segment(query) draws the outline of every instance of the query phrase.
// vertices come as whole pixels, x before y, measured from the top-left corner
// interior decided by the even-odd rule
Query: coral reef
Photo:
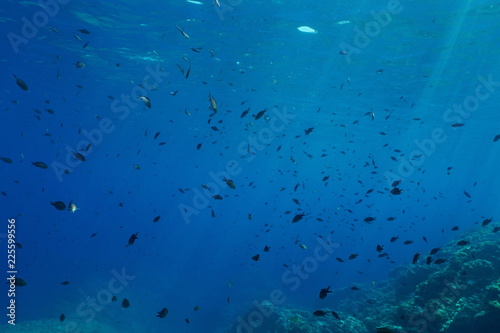
[[[279,308],[271,304],[262,304],[262,309],[273,314],[256,321],[247,320],[252,317],[251,311],[242,319],[227,332],[256,333],[280,332],[295,333],[339,333],[343,332],[360,333],[375,332],[376,328],[385,327],[396,333],[414,333],[418,332],[439,333],[498,333],[497,321],[500,316],[500,243],[486,228],[479,228],[464,235],[468,245],[457,247],[456,241],[443,246],[436,257],[446,259],[442,265],[420,263],[415,265],[399,266],[390,273],[390,280],[362,287],[355,300],[346,296],[338,305],[335,310],[343,320],[339,320],[328,314],[324,316],[312,316],[311,311],[289,308]],[[336,295],[343,295],[344,290],[336,290]]]

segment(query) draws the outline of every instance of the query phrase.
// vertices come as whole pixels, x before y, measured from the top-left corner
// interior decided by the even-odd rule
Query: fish
[[[11,159],[7,157],[1,157],[0,155],[0,160],[1,160],[6,163],[8,164],[12,164],[13,163],[12,159]]]
[[[317,310],[313,312],[313,315],[316,316],[324,316],[328,314],[328,312],[326,311],[321,310]]]
[[[341,258],[337,257],[336,260],[341,263],[342,263],[346,262]]]
[[[114,296],[110,299],[114,302],[116,302],[118,300],[117,296]]]
[[[493,142],[496,142],[500,140],[500,134],[499,134],[495,136],[493,140]]]
[[[153,222],[158,222],[160,220],[161,216],[156,216],[153,220]]]
[[[455,123],[450,126],[456,128],[461,127],[465,125],[462,123]]]
[[[161,309],[156,316],[157,317],[161,318],[165,318],[168,313],[169,312],[167,308],[166,309],[165,307]]]
[[[85,156],[80,153],[76,152],[72,152],[73,156],[78,160],[83,161],[81,162],[85,162],[86,160]]]
[[[123,308],[127,308],[131,305],[130,304],[129,300],[125,298],[125,300],[124,298],[122,302],[122,306]]]
[[[456,245],[460,246],[464,246],[469,244],[470,242],[468,241],[462,240],[456,243],[458,244]]]
[[[400,189],[396,187],[395,187],[391,189],[390,193],[394,195],[399,195],[401,194],[403,190]]]
[[[244,110],[240,116],[240,118],[242,118],[246,116],[250,110],[250,108],[249,108],[245,110]]]
[[[85,67],[85,63],[81,62],[82,61],[78,61],[74,64],[75,66],[75,67],[80,69]]]
[[[260,256],[261,255],[257,254],[255,255],[251,258],[251,259],[255,261],[255,262],[259,262],[260,258]]]
[[[266,245],[263,250],[265,252],[269,252],[270,248],[270,247]]]
[[[146,106],[146,107],[151,108],[151,102],[149,98],[145,96],[139,96],[141,97],[137,97],[142,100]]]
[[[210,105],[209,109],[211,110],[216,114],[218,110],[217,107],[217,103],[214,97],[213,97],[210,92],[208,96],[210,104]]]
[[[352,254],[347,258],[350,260],[356,259],[359,255],[358,253],[354,253],[356,254]]]
[[[463,192],[466,197],[471,198],[471,195],[466,191]]]
[[[433,258],[430,256],[428,256],[426,259],[426,263],[428,266],[431,262],[432,264]]]
[[[483,220],[482,225],[482,226],[486,226],[493,221],[493,218],[491,218]]]
[[[355,286],[354,286],[350,288],[351,290],[356,291],[360,290],[361,289]]]
[[[192,309],[195,311],[199,311],[200,310],[200,306],[196,306]]]
[[[326,298],[327,295],[333,292],[329,290],[330,288],[330,286],[326,287],[328,288],[323,288],[321,289],[319,294],[319,298],[322,299]]]
[[[340,316],[334,311],[330,311],[330,312],[334,318],[338,319],[336,320],[341,320]]]
[[[307,214],[303,213],[302,213],[295,215],[293,219],[292,218],[292,223],[296,223],[303,219],[303,217]]]
[[[413,241],[409,240],[406,241],[402,244],[407,245],[414,243]]]
[[[313,127],[309,128],[305,130],[304,129],[305,135],[310,135],[308,134],[312,133],[312,131],[316,128]]]
[[[190,39],[190,37],[183,29],[176,25],[176,27],[182,35],[184,37],[187,39]]]
[[[161,133],[162,132],[157,132],[154,137],[154,140],[156,140]]]
[[[74,201],[70,201],[68,205],[68,209],[67,210],[73,213],[75,212],[80,208],[76,208],[78,207],[72,202]]]
[[[66,204],[64,202],[60,201],[55,201],[57,202],[50,202],[51,206],[52,205],[58,210],[62,211],[66,209]]]
[[[224,177],[223,180],[228,186],[229,187],[232,189],[235,189],[236,187],[234,183],[235,182],[231,180]]]
[[[223,197],[221,195],[217,194],[218,195],[213,195],[212,198],[216,200],[223,200]]]
[[[32,166],[33,165],[39,168],[44,169],[48,169],[48,165],[46,163],[42,162],[32,162]]]
[[[417,252],[413,257],[412,262],[412,264],[416,264],[418,261],[421,255],[421,252]]]
[[[131,235],[128,241],[127,247],[128,246],[130,246],[134,244],[136,239],[138,239],[137,234],[138,236],[138,232],[135,232],[137,233]]]
[[[77,30],[77,31],[84,34],[88,34],[87,35],[91,33],[89,30],[85,29],[81,29]]]
[[[392,237],[390,240],[390,242],[394,242],[398,240],[399,238],[399,236],[394,236],[396,237]]]
[[[441,264],[446,262],[446,260],[444,259],[438,259],[433,262],[436,264]]]
[[[267,111],[268,110],[266,107],[265,109],[258,112],[254,117],[255,120],[257,120],[261,118]]]
[[[14,285],[17,287],[22,287],[27,285],[27,283],[24,279],[20,278],[17,278],[17,276],[14,280]],[[11,279],[7,279],[10,280],[6,282],[6,284],[10,284],[12,280]]]
[[[431,249],[430,254],[431,255],[433,255],[437,253],[440,249],[440,247],[436,248]]]
[[[14,78],[16,82],[16,83],[22,90],[27,91],[29,90],[28,86],[23,80],[19,78],[15,75],[14,74]]]
[[[370,223],[376,220],[376,218],[372,217],[367,217],[363,219],[365,220],[364,221],[368,223]]]
[[[377,252],[381,253],[383,251],[384,247],[385,246],[379,245],[377,245],[376,248]]]
[[[69,285],[70,282],[68,281],[64,281],[59,284],[63,285]]]
[[[59,321],[62,322],[65,320],[65,315],[63,314],[61,314],[59,318]]]
[[[453,226],[455,227],[451,228],[452,231],[456,231],[460,229],[459,228],[458,226]]]

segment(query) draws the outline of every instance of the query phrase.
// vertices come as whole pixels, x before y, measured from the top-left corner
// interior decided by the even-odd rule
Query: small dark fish
[[[378,244],[376,248],[377,252],[381,253],[383,251],[384,247],[385,246],[379,245]]]
[[[341,258],[337,257],[336,260],[341,263],[342,263],[346,262]]]
[[[1,160],[6,163],[11,164],[14,162],[9,158],[5,157],[0,157],[0,161]]]
[[[244,110],[240,116],[240,118],[242,118],[246,116],[250,110],[250,108],[246,109],[248,110]]]
[[[59,321],[62,322],[65,320],[65,315],[63,314],[61,314],[59,318]]]
[[[261,118],[266,112],[269,109],[265,108],[264,110],[260,111],[254,116],[255,120],[257,120]]]
[[[187,318],[184,319],[187,324],[191,323],[189,322],[191,321]]]
[[[198,150],[200,150],[202,146],[202,143],[199,143],[196,148]]]
[[[402,190],[396,187],[395,187],[391,189],[390,193],[394,195],[400,195],[402,192]]]
[[[90,237],[92,238],[96,236],[97,234],[98,233],[93,233],[93,235],[92,233]]]
[[[18,287],[22,287],[27,285],[27,283],[24,279],[20,278],[15,278],[14,283],[14,285]],[[6,282],[6,284],[10,284],[10,280]]]
[[[436,264],[441,264],[446,262],[446,260],[444,259],[438,259],[433,262]]]
[[[398,180],[394,181],[391,185],[391,187],[397,187],[401,182],[401,180]]]
[[[426,244],[427,242],[428,244],[428,241],[426,237],[424,236],[422,238]]]
[[[87,161],[86,160],[85,156],[80,153],[76,152],[72,152],[72,153],[76,159],[81,161],[83,162]]]
[[[199,311],[200,310],[200,306],[196,306],[192,309],[195,311]]]
[[[453,226],[455,227],[451,228],[452,231],[456,231],[460,229],[459,228],[458,226]]]
[[[137,233],[131,235],[128,241],[127,247],[128,246],[130,246],[134,244],[136,239],[138,239],[137,234],[138,236],[138,232],[135,232]]]
[[[157,132],[154,137],[154,140],[156,140],[161,133],[162,132]]]
[[[330,286],[326,287],[328,288],[323,288],[321,289],[319,294],[319,298],[322,299],[326,298],[326,296],[330,293],[331,293],[333,292],[329,290],[330,288]]]
[[[21,243],[15,242],[14,243],[16,247],[17,248],[22,249],[23,247]]]
[[[118,300],[117,296],[114,296],[110,299],[114,302],[116,302]]]
[[[450,126],[456,128],[461,127],[465,125],[462,123],[455,123]]]
[[[496,226],[498,227],[494,227],[493,231],[492,229],[493,233],[499,232],[497,231],[500,231],[500,227]]]
[[[305,135],[309,135],[314,129],[314,127],[312,127],[305,130]]]
[[[316,316],[321,316],[319,317],[327,315],[329,313],[326,311],[321,310],[317,310],[313,312],[313,315]]]
[[[251,258],[251,259],[255,261],[255,262],[259,262],[260,258],[260,256],[261,255],[257,254],[255,255]]]
[[[270,248],[270,247],[266,245],[263,250],[265,252],[269,252]]]
[[[217,200],[221,200],[224,198],[222,196],[217,194],[217,195],[212,196],[213,199]]]
[[[227,185],[229,187],[232,189],[236,189],[236,187],[234,181],[230,179],[224,178],[223,180]]]
[[[14,74],[15,81],[16,79],[16,84],[23,90],[28,91],[29,89],[26,83],[21,79],[20,79],[15,75]]]
[[[440,249],[440,247],[436,248],[434,248],[430,251],[430,255],[433,255],[437,253]]]
[[[430,256],[428,256],[426,260],[426,263],[428,266],[431,262],[432,264],[433,258]]]
[[[130,303],[128,299],[123,299],[122,303],[122,307],[124,308],[128,308],[130,305]]]
[[[163,318],[165,318],[168,313],[168,309],[164,307],[161,311],[159,311],[156,317]]]
[[[63,285],[69,285],[70,282],[68,281],[64,281],[59,284]]]
[[[413,257],[412,262],[412,264],[416,264],[418,261],[421,255],[421,252],[417,252]]]
[[[189,67],[185,75],[185,77],[187,80],[190,74],[191,67]]]
[[[486,226],[493,221],[493,218],[491,218],[483,220],[482,225],[482,226]]]
[[[80,69],[85,67],[85,64],[83,62],[79,61],[75,63],[75,67]]]
[[[350,288],[351,290],[356,291],[360,290],[361,289],[355,286],[354,286]]]
[[[293,219],[292,218],[292,223],[296,223],[303,219],[303,218],[305,215],[305,213],[302,213],[295,215]]]
[[[468,245],[470,242],[468,241],[462,240],[458,242],[457,245],[462,246]]]
[[[85,34],[90,34],[90,31],[86,29],[80,29],[76,31],[80,31],[78,32]]]
[[[88,46],[90,42],[86,42],[82,47],[84,49]]]
[[[464,195],[469,198],[471,198],[471,196],[468,192],[464,191]]]
[[[390,242],[394,242],[398,240],[399,238],[399,236],[394,236],[396,237],[392,237],[390,240]]]
[[[367,217],[363,219],[365,220],[364,221],[368,223],[370,223],[376,220],[376,218],[372,217]]]
[[[161,216],[156,216],[153,220],[153,222],[158,222],[160,220]]]
[[[409,240],[406,241],[402,244],[407,245],[414,243],[413,241]]]
[[[352,254],[347,258],[350,260],[356,259],[359,255],[357,252],[356,254]]]
[[[495,142],[499,141],[500,139],[500,134],[499,134],[495,136],[493,140]]]
[[[54,206],[57,210],[61,210],[62,211],[66,209],[66,204],[64,202],[60,201],[55,201],[57,202],[50,202],[50,204]]]
[[[46,163],[42,162],[32,162],[32,166],[33,165],[39,168],[44,169],[48,169],[48,165]]]

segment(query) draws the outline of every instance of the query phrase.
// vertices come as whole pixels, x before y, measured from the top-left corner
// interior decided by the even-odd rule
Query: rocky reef
[[[398,333],[494,333],[498,332],[498,320],[500,316],[500,241],[497,234],[488,228],[480,227],[462,235],[461,244],[455,241],[443,246],[428,262],[424,255],[418,264],[399,266],[392,271],[389,280],[361,287],[355,298],[347,296],[337,304],[334,309],[340,320],[329,313],[321,316],[314,316],[311,311],[306,311],[302,309],[279,307],[269,302],[260,303],[260,307],[240,317],[228,332],[249,333],[273,333],[277,332],[298,333],[322,332],[327,333],[362,333],[375,332]],[[348,294],[346,290],[335,290],[336,295]]]

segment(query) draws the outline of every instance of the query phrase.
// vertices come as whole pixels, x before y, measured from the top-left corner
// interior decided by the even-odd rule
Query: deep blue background
[[[13,216],[17,222],[17,241],[24,246],[16,252],[19,275],[29,283],[17,291],[18,321],[54,318],[65,312],[67,320],[78,319],[75,309],[87,296],[95,296],[113,277],[111,271],[124,269],[136,277],[118,296],[120,302],[107,305],[95,318],[118,329],[143,327],[144,331],[220,331],[253,306],[252,301],[266,299],[274,288],[286,292],[286,305],[312,310],[318,306],[318,290],[328,285],[337,288],[383,280],[394,266],[409,263],[415,251],[425,252],[459,236],[462,231],[476,227],[484,218],[499,216],[497,169],[500,144],[492,141],[499,131],[499,85],[466,118],[450,121],[444,118],[446,110],[474,95],[480,76],[500,81],[498,18],[500,6],[483,1],[401,1],[402,10],[348,61],[340,52],[345,42],[354,45],[355,30],[374,20],[370,12],[385,10],[387,1],[354,4],[343,1],[318,1],[307,5],[300,1],[240,1],[221,16],[209,0],[200,5],[178,1],[69,1],[15,53],[7,34],[22,34],[23,16],[30,20],[42,8],[29,2],[3,1],[1,5],[2,31],[0,71],[2,78],[0,156],[12,158],[12,165],[0,161],[2,222]],[[222,201],[213,200],[185,223],[178,205],[193,205],[194,190],[213,181],[210,172],[219,173],[234,159],[242,170],[232,177],[237,189],[221,188]],[[59,180],[51,165],[65,162],[67,153],[86,137],[80,131],[97,129],[101,118],[110,118],[115,128],[87,153],[85,161]],[[282,276],[289,268],[313,256],[319,235],[342,245],[292,292]],[[112,99],[129,93],[142,82],[149,69],[158,67],[168,74],[155,90],[146,92],[153,106],[148,109],[136,98],[127,118],[113,112]],[[238,148],[271,124],[274,109],[287,111],[295,117],[260,150],[254,145],[252,162]],[[446,139],[412,161],[410,153],[420,149],[416,142],[427,142],[438,128]],[[80,209],[74,213],[55,210],[50,201],[73,201]],[[401,178],[402,195],[390,195],[390,182]],[[384,245],[391,259],[377,258],[376,244]],[[415,169],[404,175],[397,167],[411,160]],[[211,116],[209,93],[218,101],[218,114]],[[153,317],[165,306],[171,311],[165,320]],[[17,87],[13,74],[29,85],[29,92]],[[305,24],[319,31],[309,35],[296,28]],[[188,69],[191,63],[190,78],[184,79],[176,64]],[[267,116],[255,121],[251,116],[268,107]],[[40,160],[51,166],[46,171],[31,165]],[[301,222],[290,224],[294,214],[307,213]],[[124,246],[135,231],[139,238],[133,246]],[[123,297],[131,301],[129,310],[119,307]],[[175,25],[184,29],[191,39],[182,37]],[[377,217],[372,225],[362,221],[367,216]],[[401,240],[390,244],[389,238],[398,234]],[[359,253],[357,260],[346,260],[351,253]],[[258,252],[262,259],[257,263],[250,259]],[[75,68],[76,61],[84,62],[85,68]],[[314,131],[306,137],[304,130],[313,127]],[[88,29],[92,34],[83,34],[77,29]],[[250,106],[247,117],[239,115]],[[334,257],[346,259],[342,265]],[[450,127],[456,121],[463,127]]]

